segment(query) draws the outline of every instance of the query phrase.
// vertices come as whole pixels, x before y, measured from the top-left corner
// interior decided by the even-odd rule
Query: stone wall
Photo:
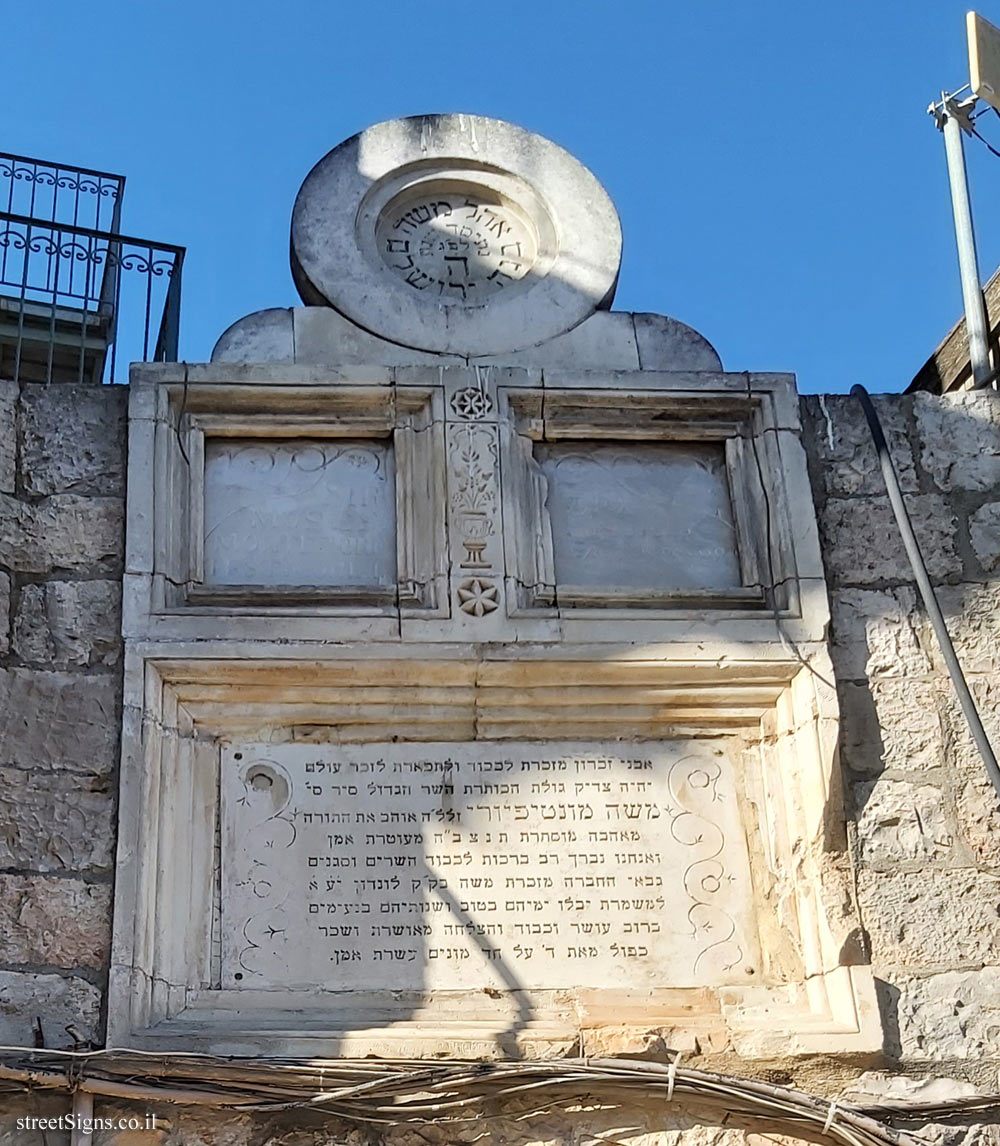
[[[972,743],[930,626],[920,606],[860,406],[848,396],[803,398],[811,471],[832,608],[831,642],[842,711],[841,757],[848,796],[860,909],[880,990],[888,1066],[971,1079],[987,1090],[996,1090],[1000,1040],[1000,806]],[[877,400],[917,534],[958,652],[993,744],[1000,745],[1000,408],[994,396],[936,397],[921,395]]]
[[[927,1076],[996,1092],[1000,1051],[1000,811],[970,741],[929,626],[919,607],[860,409],[849,397],[803,398],[805,432],[833,611],[831,638],[842,707],[842,757],[861,914],[880,988],[887,1038],[883,1062],[830,1070],[789,1066],[788,1079],[830,1096],[850,1089],[923,1095]],[[0,1042],[33,1045],[36,1018],[49,1048],[101,1038],[110,920],[121,679],[120,609],[125,389],[0,385],[0,403],[0,802]],[[991,396],[941,399],[920,395],[878,400],[915,521],[958,648],[995,744],[1000,744],[1000,612],[1000,407]],[[95,1146],[161,1142],[181,1144],[376,1141],[371,1129],[331,1134],[314,1122],[270,1116],[230,1117],[161,1106],[167,1134],[94,1135]],[[637,1109],[601,1118],[600,1137],[658,1143],[743,1143],[743,1133],[687,1117]],[[596,1133],[593,1116],[552,1117],[537,1128],[500,1119],[493,1127],[498,1141],[581,1140]],[[6,1098],[0,1108],[0,1144],[42,1141],[40,1135],[14,1128],[17,1115],[66,1111],[66,1096]],[[1000,1141],[998,1126],[929,1127],[929,1140],[960,1145]],[[463,1133],[421,1131],[421,1142],[473,1141],[482,1125]],[[382,1137],[401,1144],[416,1131],[399,1129]]]
[[[37,1024],[47,1046],[64,1047],[100,1037],[110,931],[121,690],[120,588],[122,571],[126,392],[116,387],[17,385],[0,382],[0,1042],[33,1046]]]

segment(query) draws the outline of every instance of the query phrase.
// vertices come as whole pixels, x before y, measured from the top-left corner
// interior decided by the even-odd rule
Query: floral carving
[[[495,439],[489,428],[465,426],[462,431],[458,432],[452,442],[451,451],[456,478],[456,486],[452,499],[455,509],[464,512],[486,512],[492,510],[496,499],[494,476],[497,449]]]
[[[470,578],[459,585],[457,592],[460,607],[462,611],[472,616],[481,617],[496,610],[499,604],[499,595],[497,587],[489,580],[482,578]]]
[[[456,391],[451,398],[451,407],[456,416],[465,420],[473,421],[482,419],[492,411],[493,405],[492,400],[487,392],[480,387],[470,386]]]

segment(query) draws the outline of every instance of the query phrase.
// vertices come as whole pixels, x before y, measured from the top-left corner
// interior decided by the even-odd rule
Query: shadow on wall
[[[803,425],[831,602],[831,645],[841,707],[840,753],[854,844],[860,912],[880,988],[887,1058],[913,1060],[968,1057],[970,1047],[1000,1056],[1000,1009],[990,992],[1000,973],[1000,806],[968,731],[929,622],[923,611],[892,513],[861,406],[855,399],[840,395],[802,397]],[[992,394],[941,397],[921,394],[875,398],[919,542],[961,662],[994,747],[1000,747],[1000,404]]]

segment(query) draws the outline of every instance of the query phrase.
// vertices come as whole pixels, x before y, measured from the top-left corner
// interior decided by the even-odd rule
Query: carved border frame
[[[767,393],[689,394],[664,391],[627,392],[598,389],[527,391],[501,388],[499,393],[504,457],[504,532],[507,555],[508,596],[515,616],[536,615],[557,605],[580,617],[673,619],[690,610],[751,611],[790,619],[801,616],[795,553],[780,454],[768,431],[778,425]],[[722,445],[735,528],[742,586],[731,590],[682,590],[651,594],[606,587],[584,588],[556,585],[551,524],[545,504],[546,483],[533,456],[533,443],[564,441],[667,442],[708,442]]]
[[[219,630],[219,616],[227,617],[234,635],[253,624],[253,618],[311,616],[322,626],[324,618],[385,620],[382,628],[369,629],[371,635],[390,636],[397,631],[398,617],[445,617],[449,615],[444,467],[444,422],[440,387],[328,386],[151,385],[134,381],[131,395],[128,547],[125,580],[125,634],[142,635],[160,628],[186,635],[200,630],[208,637]],[[397,579],[391,591],[362,587],[316,587],[304,592],[257,586],[207,587],[202,582],[203,544],[204,460],[206,438],[361,438],[391,440],[395,469]]]
[[[857,919],[842,908],[851,899],[849,862],[832,834],[831,804],[836,805],[837,709],[825,651],[815,649],[807,666],[777,653],[731,666],[725,689],[690,661],[479,660],[455,661],[418,648],[394,662],[330,649],[321,659],[297,660],[294,650],[259,649],[255,660],[235,661],[222,642],[213,650],[180,644],[170,656],[156,643],[131,645],[127,653],[120,824],[109,1011],[109,1043],[156,1049],[193,1049],[225,1054],[343,1054],[400,1056],[447,1053],[456,1057],[592,1053],[607,1030],[664,1028],[684,1045],[700,1042],[706,1053],[728,1049],[757,1062],[799,1055],[872,1055],[883,1040],[870,968],[845,957]],[[534,739],[580,738],[579,717],[569,735],[563,706],[579,704],[578,686],[595,712],[607,711],[607,727],[587,727],[586,739],[616,734],[656,740],[680,736],[741,736],[747,745],[745,805],[756,901],[778,950],[758,985],[642,991],[579,990],[570,1011],[539,1005],[511,1036],[511,1020],[525,1013],[516,992],[471,1019],[468,993],[450,992],[417,1015],[391,999],[369,1000],[360,1018],[335,991],[253,993],[221,990],[213,981],[219,915],[210,875],[215,868],[219,757],[222,744],[235,739],[298,738],[318,718],[336,727],[336,740],[372,741],[399,727],[399,709],[412,694],[407,740],[516,739],[526,727]],[[516,706],[521,725],[510,724],[507,706]],[[656,691],[660,704],[650,712],[649,689]],[[392,704],[378,693],[393,691]]]

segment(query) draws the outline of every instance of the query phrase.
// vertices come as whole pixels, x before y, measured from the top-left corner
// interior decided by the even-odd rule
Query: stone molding
[[[496,367],[321,368],[216,365],[136,367],[131,396],[130,493],[124,624],[127,636],[215,637],[223,620],[232,636],[267,638],[281,616],[281,632],[289,639],[464,640],[549,640],[592,641],[705,639],[719,641],[822,640],[829,616],[791,376],[532,370]],[[367,439],[392,443],[396,472],[396,585],[391,592],[347,585],[212,587],[202,581],[205,437],[250,442]],[[662,594],[603,587],[558,598],[543,480],[532,458],[533,442],[710,442],[724,453],[743,584],[722,591],[684,590]]]
[[[413,646],[389,662],[369,646],[313,649],[309,662],[288,646],[242,646],[218,642],[165,650],[161,643],[133,643],[128,654],[115,929],[110,985],[109,1042],[158,1050],[181,1046],[228,1054],[376,1054],[390,1057],[442,1053],[463,1057],[589,1053],[635,1027],[670,1031],[671,1046],[700,1044],[705,1054],[732,1049],[745,1058],[767,1061],[802,1055],[873,1055],[882,1042],[870,968],[841,963],[857,921],[842,911],[850,876],[831,839],[830,803],[835,799],[836,703],[823,650],[814,651],[806,668],[772,648],[751,650],[725,672],[725,686],[686,649],[658,659],[582,659],[578,649],[495,652]],[[220,747],[235,740],[375,742],[399,735],[402,721],[412,741],[623,736],[659,740],[688,736],[736,738],[746,770],[748,827],[764,964],[755,985],[623,991],[615,989],[502,993],[484,1010],[458,990],[416,1001],[387,994],[359,1003],[334,991],[256,992],[223,990],[217,981],[218,863],[216,856]]]
[[[669,1032],[671,1041],[768,1062],[793,1055],[872,1054],[882,1042],[870,969],[854,964],[859,924],[838,824],[843,817],[835,771],[838,711],[826,645],[826,595],[791,376],[464,367],[320,367],[218,364],[136,367],[133,376],[124,622],[127,644],[118,867],[109,1017],[112,1042],[155,1048],[195,1046],[219,1053],[530,1055],[567,1054],[633,1037],[636,1024]],[[220,918],[216,833],[221,750],[235,741],[324,743],[671,740],[719,738],[740,755],[743,810],[764,962],[753,985],[659,986],[651,994],[578,988],[552,994],[501,991],[485,1013],[459,988],[421,1001],[367,1000],[366,1010],[328,990],[264,993],[222,990],[215,970]],[[255,442],[366,440],[391,443],[395,453],[398,579],[395,602],[339,596],[337,584],[282,597],[282,587],[207,601],[198,578],[200,463],[206,437]],[[538,442],[711,446],[731,494],[743,586],[705,594],[596,590],[588,601],[559,601],[545,491],[533,450]]]

